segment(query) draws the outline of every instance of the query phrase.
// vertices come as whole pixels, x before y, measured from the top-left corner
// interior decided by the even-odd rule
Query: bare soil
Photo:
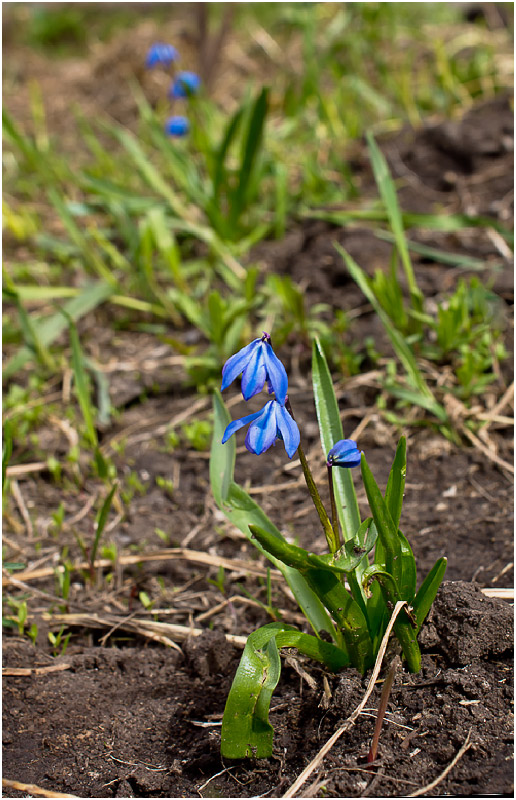
[[[112,619],[152,619],[137,600],[142,589],[157,603],[152,613],[160,620],[206,629],[202,635],[168,648],[110,624],[69,626],[72,636],[65,656],[53,657],[45,633],[61,627],[46,616],[64,603],[36,594],[30,602],[31,619],[40,628],[36,647],[8,632],[4,644],[3,772],[6,778],[84,797],[224,797],[281,796],[362,698],[367,680],[350,671],[334,676],[300,657],[286,662],[272,705],[271,721],[276,731],[273,759],[223,764],[219,750],[221,713],[242,650],[226,640],[226,635],[245,635],[272,619],[256,601],[266,601],[259,557],[247,540],[227,524],[210,497],[207,456],[183,444],[168,452],[163,437],[169,423],[208,414],[210,402],[184,387],[182,369],[164,362],[173,354],[144,333],[120,332],[115,339],[101,309],[80,330],[88,350],[106,364],[136,363],[134,370],[112,369],[109,386],[119,419],[101,434],[107,447],[116,435],[125,441],[125,451],[114,457],[121,474],[134,471],[148,490],[134,496],[124,516],[111,515],[109,536],[119,546],[119,564],[96,571],[97,586],[91,587],[83,570],[75,571],[66,610]],[[422,577],[441,554],[449,557],[447,577],[421,636],[424,669],[417,676],[398,673],[375,766],[368,770],[365,761],[373,730],[379,689],[352,729],[338,740],[319,770],[311,776],[306,797],[406,796],[438,778],[466,742],[470,746],[432,792],[432,796],[513,795],[511,754],[512,610],[507,602],[487,597],[481,590],[513,585],[513,511],[511,475],[477,448],[452,445],[433,429],[409,428],[408,467],[402,526],[413,547]],[[468,113],[463,120],[402,133],[382,144],[395,175],[404,179],[401,199],[406,209],[476,212],[508,225],[512,217],[512,111],[504,96]],[[285,271],[303,286],[309,304],[324,301],[333,309],[360,310],[352,335],[385,337],[335,252],[333,241],[338,239],[367,271],[388,265],[391,247],[364,227],[338,229],[315,219],[295,224],[282,242],[263,242],[250,257],[265,270]],[[59,548],[67,542],[71,558],[80,559],[74,533],[92,543],[94,514],[87,505],[100,486],[90,478],[81,487],[56,485],[44,470],[21,478],[19,484],[35,527],[32,541],[16,506],[6,516],[9,556],[48,571],[29,581],[30,587],[54,596],[53,570],[59,547],[52,536],[50,515],[63,500],[67,511]],[[280,445],[258,459],[239,447],[237,480],[249,487],[281,530],[315,551],[325,545],[302,484],[300,468],[289,464]],[[492,282],[510,331],[513,299],[512,271],[497,234],[479,228],[456,234],[426,233],[423,243],[485,259],[486,270],[476,274]],[[289,364],[291,399],[314,470],[323,472],[308,375],[309,354],[304,345],[289,340],[280,356]],[[399,432],[373,412],[359,439],[379,484],[384,487]],[[360,376],[337,384],[346,435],[351,436],[380,393],[377,382]],[[416,276],[426,298],[437,299],[467,273],[415,255]],[[61,428],[47,424],[39,439],[47,453],[63,458],[69,445]],[[168,549],[183,547],[213,557],[213,566],[165,554],[155,529],[166,532]],[[358,142],[352,158],[357,184],[374,194],[363,145]],[[501,459],[511,461],[512,430],[494,423],[489,432]],[[272,599],[287,620],[303,625],[292,602],[274,578]],[[511,367],[503,363],[495,391],[500,397],[512,381]],[[225,571],[223,593],[214,586],[220,557],[234,561]],[[156,554],[154,560],[128,563],[123,556]],[[167,494],[157,479],[172,476],[175,491]],[[315,681],[315,690],[298,674],[299,664]],[[324,703],[324,680],[328,681],[332,699]],[[19,797],[26,793],[5,788],[4,796]],[[25,460],[20,445],[13,462]],[[233,417],[245,406],[232,405]],[[363,512],[366,497],[358,491]]]

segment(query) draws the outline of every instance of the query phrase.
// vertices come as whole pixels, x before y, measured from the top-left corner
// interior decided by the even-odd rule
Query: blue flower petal
[[[263,389],[265,382],[267,373],[264,361],[264,356],[263,341],[253,354],[242,374],[241,388],[244,399],[248,400]]]
[[[264,361],[269,381],[269,387],[273,388],[276,398],[281,405],[284,405],[288,388],[288,377],[284,366],[275,354],[271,345],[267,342],[263,342]]]
[[[200,77],[195,73],[187,71],[183,71],[178,73],[169,91],[169,96],[174,99],[184,99],[197,93],[200,87],[201,81]]]
[[[251,452],[259,455],[266,451],[275,441],[277,437],[276,410],[276,401],[269,401],[259,416],[250,426],[245,441],[246,448]]]
[[[331,466],[337,466],[351,468],[358,466],[361,460],[362,452],[358,450],[356,442],[352,440],[339,440],[332,448],[328,454],[327,463]]]
[[[231,436],[237,431],[249,423],[254,421],[256,419],[263,413],[264,409],[246,416],[240,419],[232,421],[226,428],[223,435],[222,444],[226,443]]]
[[[293,456],[300,444],[300,433],[297,424],[283,404],[277,406],[276,413],[277,428],[284,442],[286,451],[289,458]]]
[[[170,44],[157,42],[153,44],[148,51],[145,64],[148,69],[158,65],[168,66],[179,59],[178,51]]]
[[[190,128],[190,124],[187,118],[181,115],[169,117],[165,124],[165,131],[168,135],[176,137],[181,137],[187,134]]]
[[[255,349],[259,347],[261,339],[257,338],[228,359],[224,365],[222,372],[222,382],[221,391],[228,387],[238,376],[245,368]]]

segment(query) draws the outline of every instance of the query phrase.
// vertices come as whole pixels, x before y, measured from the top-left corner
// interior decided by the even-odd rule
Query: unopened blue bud
[[[182,137],[188,133],[190,126],[188,119],[184,116],[176,115],[178,116],[173,116],[168,119],[165,124],[165,132],[171,136],[178,137]]]
[[[175,78],[169,91],[169,96],[174,99],[183,99],[196,94],[201,86],[201,79],[196,73],[185,71],[182,72],[179,72]]]
[[[348,468],[358,467],[361,461],[362,451],[358,450],[357,445],[355,441],[346,439],[337,442],[328,453],[327,461],[327,465],[331,467],[336,466]]]
[[[148,68],[152,68],[156,66],[163,66],[167,67],[179,60],[179,55],[177,50],[170,44],[157,42],[153,44],[150,48],[147,54],[145,65]]]

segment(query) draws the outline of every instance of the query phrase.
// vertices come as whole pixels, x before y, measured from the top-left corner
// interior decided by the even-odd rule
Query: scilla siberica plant
[[[196,73],[188,71],[181,71],[174,76],[167,96],[173,101],[189,99],[198,93],[201,85],[201,79]],[[145,64],[147,69],[161,68],[174,71],[175,65],[179,58],[179,52],[169,43],[156,42],[150,47],[147,53]],[[190,131],[190,124],[187,116],[175,114],[167,119],[164,126],[165,132],[171,137],[183,137]]]
[[[353,441],[344,439],[339,411],[326,359],[318,341],[314,341],[312,367],[314,396],[329,483],[331,519],[324,506],[300,442],[300,434],[288,396],[288,373],[273,351],[270,337],[266,332],[230,358],[223,367],[222,391],[242,373],[241,388],[246,401],[266,387],[275,395],[261,410],[232,422],[219,392],[214,397],[215,422],[210,464],[210,479],[215,500],[224,513],[282,573],[314,633],[310,635],[280,621],[265,625],[249,636],[225,706],[220,741],[224,758],[267,757],[272,754],[273,730],[268,718],[272,694],[281,674],[280,647],[293,647],[334,671],[351,666],[363,674],[373,666],[396,601],[407,601],[393,625],[397,644],[411,673],[419,671],[422,661],[416,637],[435,597],[446,570],[446,559],[440,557],[416,593],[416,565],[409,542],[399,528],[406,474],[406,440],[402,437],[398,445],[384,495],[376,483],[364,455]],[[290,459],[297,452],[330,552],[318,555],[289,543],[250,496],[234,479],[236,449],[234,433],[249,423],[245,444],[250,452],[261,455],[280,439]],[[360,466],[371,516],[361,521],[350,469]]]

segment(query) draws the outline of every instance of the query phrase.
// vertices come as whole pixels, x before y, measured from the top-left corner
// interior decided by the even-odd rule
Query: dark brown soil
[[[155,603],[157,619],[207,629],[199,639],[183,641],[180,652],[115,629],[101,647],[100,633],[89,626],[74,627],[66,656],[53,658],[45,634],[61,627],[44,616],[61,604],[36,593],[29,601],[30,620],[39,624],[37,647],[8,634],[4,645],[4,777],[86,797],[222,797],[281,796],[360,701],[367,683],[351,670],[333,677],[305,659],[297,659],[316,682],[313,690],[286,660],[270,716],[276,731],[273,759],[225,765],[220,759],[220,718],[241,651],[226,641],[225,634],[244,635],[272,619],[262,607],[247,600],[243,588],[265,603],[265,587],[250,569],[226,567],[223,593],[213,585],[219,556],[261,565],[254,548],[218,513],[209,492],[207,455],[182,444],[171,453],[162,438],[169,421],[208,415],[210,402],[182,387],[181,368],[158,363],[174,355],[149,335],[122,330],[114,339],[101,311],[81,324],[81,337],[91,355],[115,366],[109,376],[113,404],[119,409],[118,421],[102,432],[105,447],[118,435],[126,449],[115,457],[121,476],[133,471],[147,488],[143,495],[136,493],[122,519],[111,514],[109,535],[120,555],[157,553],[164,545],[154,531],[166,531],[169,547],[184,546],[213,557],[214,566],[164,558],[105,570],[92,589],[80,569],[74,572],[67,611],[150,619],[137,599],[143,589]],[[511,754],[512,612],[508,603],[486,597],[480,590],[513,585],[513,497],[510,474],[474,447],[452,445],[432,428],[403,430],[408,436],[408,470],[402,526],[414,549],[421,579],[440,555],[448,556],[447,581],[422,632],[423,668],[419,675],[398,674],[374,770],[367,771],[365,761],[373,730],[379,689],[350,732],[342,736],[303,789],[312,797],[406,796],[439,777],[469,736],[471,746],[431,794],[452,796],[513,795]],[[512,113],[506,96],[471,111],[464,120],[401,133],[382,144],[396,178],[403,178],[401,198],[406,210],[480,213],[506,225],[512,219]],[[303,286],[308,307],[317,302],[355,312],[353,332],[356,342],[373,335],[385,353],[383,332],[337,255],[332,241],[338,240],[367,271],[388,265],[391,247],[363,226],[338,228],[313,219],[299,221],[281,242],[263,242],[250,257],[266,270],[286,272]],[[100,488],[91,478],[78,490],[72,482],[57,486],[44,471],[19,480],[35,529],[30,541],[16,506],[7,509],[8,558],[50,569],[30,586],[51,595],[56,591],[51,567],[65,544],[72,559],[81,559],[74,534],[92,544],[94,511],[65,526],[58,541],[51,535],[51,513],[64,501],[67,521],[77,515]],[[300,468],[289,464],[280,445],[258,459],[239,447],[237,473],[281,530],[315,551],[324,549],[324,540],[302,484]],[[419,233],[412,237],[421,243],[485,260],[481,280],[491,280],[510,331],[513,299],[512,269],[499,238],[484,227],[455,234]],[[281,355],[289,364],[289,393],[312,465],[323,474],[308,373],[309,355],[306,345],[288,340]],[[385,484],[399,432],[375,412],[358,439],[381,487]],[[360,376],[337,385],[347,437],[373,407],[380,390],[377,381]],[[426,298],[434,301],[469,273],[414,255],[415,274]],[[69,444],[61,428],[47,423],[38,434],[45,453],[64,460]],[[360,191],[376,196],[362,143],[350,157]],[[512,432],[505,423],[494,423],[488,432],[500,458],[511,462]],[[292,603],[274,577],[273,600],[287,620],[302,625]],[[512,381],[511,366],[505,362],[489,401],[492,407]],[[15,675],[14,669],[65,665],[62,671]],[[158,479],[173,478],[174,490],[167,494]],[[325,677],[333,695],[326,708],[323,698]],[[199,620],[228,597],[231,603]],[[245,413],[243,404],[231,407],[233,417]],[[20,442],[13,461],[25,460]],[[122,370],[120,363],[135,362],[134,370]],[[118,115],[131,125],[131,113]]]
[[[239,654],[227,644],[222,634],[209,631],[183,646],[184,656],[165,649],[87,647],[80,654],[52,659],[25,642],[9,641],[3,655],[7,668],[63,665],[63,672],[23,677],[7,676],[4,681],[4,774],[87,797],[222,797],[281,796],[333,732],[361,701],[366,682],[353,672],[328,677],[332,697],[327,708],[323,703],[323,674],[310,662],[302,664],[315,681],[315,688],[310,688],[289,665],[284,667],[282,679],[273,699],[271,718],[275,728],[275,756],[270,761],[223,763],[220,756],[220,717]],[[435,795],[472,796],[484,794],[512,796],[512,723],[508,712],[512,695],[512,611],[507,604],[486,598],[475,585],[452,581],[443,585],[421,640],[425,647],[422,672],[416,676],[400,673],[395,681],[375,769],[367,772],[365,759],[373,728],[378,691],[353,728],[336,742],[320,770],[309,779],[316,797],[404,796],[437,778],[470,735],[471,747],[435,790]]]

